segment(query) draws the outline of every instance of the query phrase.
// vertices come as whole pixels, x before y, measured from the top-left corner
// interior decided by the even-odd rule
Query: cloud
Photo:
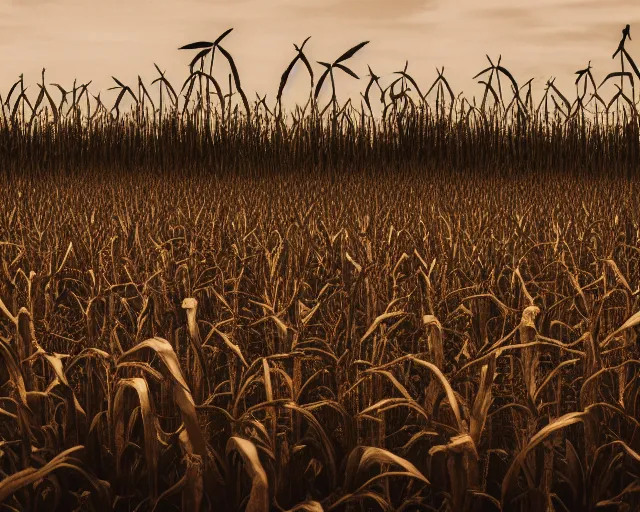
[[[393,1],[385,0],[326,0],[322,2],[316,2],[312,5],[297,5],[295,10],[314,16],[344,20],[345,18],[363,21],[393,20],[424,12],[432,8],[437,4],[436,0],[397,0]]]

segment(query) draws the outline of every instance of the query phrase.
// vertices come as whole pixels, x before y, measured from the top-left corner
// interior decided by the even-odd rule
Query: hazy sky
[[[471,77],[485,67],[487,52],[492,58],[502,54],[504,63],[521,83],[534,76],[540,89],[549,76],[557,76],[557,83],[572,93],[574,72],[591,60],[597,80],[617,69],[618,63],[611,60],[625,24],[630,22],[632,41],[626,47],[640,61],[640,2],[634,0],[321,0],[305,1],[283,0],[0,0],[0,58],[2,73],[0,90],[4,95],[21,72],[34,91],[43,66],[47,68],[47,81],[70,85],[75,77],[81,82],[92,80],[94,92],[112,86],[111,74],[132,85],[140,74],[147,83],[156,77],[153,62],[165,69],[174,85],[187,77],[187,65],[195,52],[178,51],[177,47],[196,40],[212,40],[229,27],[235,28],[223,44],[236,60],[247,96],[255,98],[255,90],[274,98],[281,74],[295,54],[293,44],[312,36],[305,50],[311,61],[330,61],[361,40],[372,41],[351,62],[352,69],[361,76],[360,83],[346,76],[338,81],[338,95],[356,94],[366,86],[367,63],[377,74],[388,77],[408,60],[410,70],[425,92],[436,76],[435,66],[443,66],[455,92],[464,91],[468,97],[481,91]],[[306,94],[308,79],[300,66],[286,95],[290,99]],[[223,64],[215,74],[225,80],[229,70]],[[102,95],[106,98],[117,96],[116,90]],[[317,63],[314,68],[318,76],[322,69]]]

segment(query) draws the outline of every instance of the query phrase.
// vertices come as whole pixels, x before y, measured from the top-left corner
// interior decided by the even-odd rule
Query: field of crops
[[[180,94],[160,78],[160,106],[154,105],[142,82],[137,96],[124,83],[112,113],[103,106],[92,113],[87,85],[75,87],[65,110],[52,99],[43,80],[37,101],[29,100],[22,78],[2,103],[0,221],[0,510],[58,511],[361,511],[368,510],[515,511],[640,510],[640,203],[638,111],[622,88],[608,103],[600,97],[589,67],[580,72],[573,104],[550,82],[539,107],[499,62],[493,65],[481,106],[455,97],[440,73],[434,86],[436,107],[430,105],[405,70],[381,94],[383,117],[375,119],[368,94],[379,84],[373,72],[358,113],[333,100],[322,110],[315,94],[341,67],[364,43],[329,65],[306,106],[288,115],[261,99],[249,106],[233,63],[226,96],[203,61],[216,50],[233,62],[219,42],[189,45],[201,51]],[[632,81],[639,72],[624,48],[625,35],[620,48],[623,70],[607,78]],[[496,84],[501,73],[511,85],[511,102]],[[136,102],[122,114],[121,100],[129,94]],[[218,92],[210,103],[208,85]]]
[[[183,177],[174,181],[152,176],[93,178],[80,184],[75,179],[17,180],[0,192],[6,214],[0,220],[2,271],[0,469],[0,502],[15,509],[106,510],[197,510],[208,504],[215,510],[267,510],[360,510],[375,507],[404,509],[505,510],[592,510],[600,502],[638,506],[640,353],[634,326],[639,323],[640,203],[636,184],[562,179],[538,183],[516,179],[464,181],[453,175],[429,180],[410,172],[371,177],[349,176],[330,186],[322,176],[271,179]]]

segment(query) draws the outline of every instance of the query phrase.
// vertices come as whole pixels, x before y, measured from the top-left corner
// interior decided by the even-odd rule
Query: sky
[[[76,77],[80,84],[92,80],[90,88],[95,93],[113,86],[112,75],[133,86],[139,74],[147,84],[157,76],[153,63],[157,63],[174,85],[181,85],[188,74],[187,65],[196,52],[176,50],[180,46],[197,40],[212,40],[229,28],[235,28],[222,44],[235,59],[247,97],[254,100],[256,91],[273,101],[282,73],[296,53],[292,45],[312,36],[304,49],[318,78],[323,69],[315,61],[331,61],[360,41],[371,41],[349,62],[350,67],[361,77],[359,81],[343,74],[337,78],[338,99],[357,98],[367,84],[367,65],[388,84],[408,60],[408,71],[415,77],[424,93],[437,76],[435,68],[445,66],[445,75],[456,93],[480,97],[482,88],[471,78],[488,64],[485,55],[501,60],[521,84],[534,77],[535,90],[541,91],[548,77],[557,76],[556,84],[569,94],[574,94],[574,72],[592,62],[596,81],[619,68],[619,62],[611,59],[626,23],[630,23],[632,40],[626,43],[627,50],[640,61],[640,2],[635,0],[296,0],[0,0],[0,93],[4,96],[21,72],[35,93],[44,66],[47,82],[70,86]],[[309,80],[303,67],[299,63],[285,92],[285,101],[292,103],[308,96]],[[214,74],[226,83],[229,68],[220,60]],[[104,100],[117,97],[117,91],[102,94]]]

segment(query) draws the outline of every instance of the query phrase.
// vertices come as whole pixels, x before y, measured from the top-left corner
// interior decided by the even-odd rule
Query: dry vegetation
[[[434,172],[455,168],[466,172],[517,173],[547,171],[632,177],[640,167],[638,116],[634,79],[640,79],[640,71],[625,48],[626,34],[613,57],[620,57],[620,70],[608,74],[599,85],[590,65],[576,72],[575,93],[562,93],[550,78],[541,97],[534,100],[531,79],[521,85],[499,59],[475,76],[484,89],[481,100],[455,95],[441,69],[430,87],[422,89],[408,71],[408,64],[385,80],[369,69],[367,84],[357,105],[351,100],[339,103],[334,76],[338,72],[350,80],[359,76],[345,64],[367,44],[361,42],[330,63],[319,61],[324,71],[317,77],[301,45],[283,74],[274,103],[259,95],[252,104],[242,88],[239,72],[230,53],[221,45],[232,30],[228,30],[213,42],[194,42],[181,49],[199,50],[189,65],[190,74],[181,87],[174,87],[156,64],[158,77],[146,86],[139,76],[137,85],[129,86],[114,77],[117,96],[111,108],[90,91],[91,82],[66,88],[58,84],[46,84],[44,69],[37,95],[29,92],[22,75],[0,102],[0,158],[3,170],[17,173],[107,169],[218,170],[241,169],[262,177],[271,172],[304,172],[317,169],[336,169],[343,173],[353,169],[416,167]],[[305,65],[311,86],[307,103],[288,112],[281,107],[292,68]],[[605,100],[601,95],[603,84],[615,82],[615,94]],[[323,89],[332,93],[326,106],[320,102]]]
[[[414,104],[407,88],[419,89],[405,70],[382,97],[389,99],[380,120],[338,105],[334,94],[324,113],[313,100],[287,122],[278,102],[273,110],[262,101],[240,113],[229,101],[220,108],[199,96],[189,109],[164,108],[179,96],[161,79],[164,104],[150,116],[142,100],[123,84],[120,95],[136,97],[133,111],[80,110],[88,87],[75,91],[68,115],[53,103],[43,83],[31,116],[21,82],[11,92],[19,95],[0,132],[7,186],[0,187],[0,510],[234,510],[261,511],[452,510],[638,510],[640,506],[640,345],[635,334],[640,320],[640,204],[638,182],[616,179],[616,173],[635,168],[638,153],[616,153],[637,146],[637,110],[632,100],[613,111],[590,113],[587,100],[536,110],[513,81],[514,102],[503,104],[495,73],[514,78],[499,63],[488,70],[487,95],[480,107],[442,101],[448,87],[441,73],[434,87],[440,103],[430,111],[424,98]],[[196,71],[186,86],[189,96],[215,86],[212,72]],[[325,64],[324,83],[332,83],[346,58]],[[555,170],[558,165],[567,173],[500,175],[499,170]],[[578,78],[578,93],[594,80],[588,67]],[[219,42],[188,45],[203,51],[213,46],[227,57]],[[563,97],[549,82],[547,101]],[[610,105],[627,101],[622,88]],[[378,83],[373,72],[364,99]],[[307,62],[301,46],[295,59]]]

